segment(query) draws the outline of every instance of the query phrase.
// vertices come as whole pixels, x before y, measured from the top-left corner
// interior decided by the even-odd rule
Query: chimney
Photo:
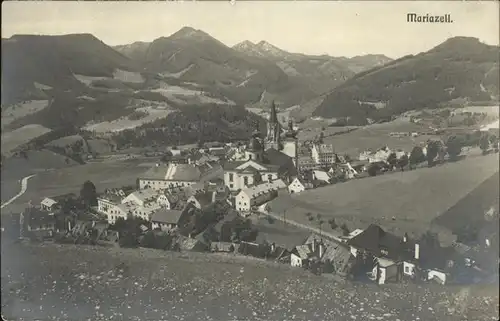
[[[271,251],[274,252],[276,248],[274,241],[271,245]]]
[[[216,192],[214,192],[216,191],[212,192],[212,203],[214,203],[216,199]]]
[[[419,260],[420,256],[420,248],[418,243],[415,243],[415,259],[418,260]]]
[[[408,235],[406,232],[403,237],[403,243],[407,243],[408,241]]]
[[[316,251],[316,238],[313,239],[312,248],[312,252],[315,253]]]
[[[323,241],[321,241],[318,246],[319,248],[319,258],[321,258],[324,252],[324,245]]]

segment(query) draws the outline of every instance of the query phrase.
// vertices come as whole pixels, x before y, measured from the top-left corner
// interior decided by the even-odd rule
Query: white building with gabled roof
[[[277,196],[278,190],[287,188],[287,185],[280,179],[278,179],[273,181],[264,183],[247,188],[241,190],[237,195],[235,199],[235,208],[240,212],[249,212],[253,206],[254,207],[261,205]]]
[[[122,200],[121,203],[123,204],[127,203],[132,202],[140,206],[145,206],[147,203],[154,202],[157,200],[159,193],[157,190],[149,189],[145,189],[137,191],[131,193]]]

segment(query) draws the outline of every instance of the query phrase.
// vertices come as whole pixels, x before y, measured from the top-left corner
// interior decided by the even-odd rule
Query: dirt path
[[[20,192],[4,203],[2,204],[0,208],[3,208],[8,205],[15,201],[15,200],[21,196],[26,192],[28,184],[27,184],[29,179],[35,176],[36,175],[29,175],[31,176],[24,177],[21,181],[21,188]]]

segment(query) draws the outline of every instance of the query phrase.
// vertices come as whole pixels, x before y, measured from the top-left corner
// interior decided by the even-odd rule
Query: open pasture
[[[70,193],[74,193],[78,194],[84,182],[88,180],[92,181],[95,185],[99,193],[108,188],[119,187],[127,185],[135,185],[137,178],[148,169],[139,165],[141,161],[125,161],[93,163],[39,173],[29,181],[27,191],[13,203],[5,208],[24,206],[30,199],[35,203],[40,201],[45,197],[55,196]]]
[[[412,171],[400,172],[385,175],[354,180],[343,183],[305,191],[299,194],[291,195],[284,193],[270,203],[271,211],[278,215],[282,215],[285,210],[287,219],[318,228],[318,219],[310,220],[306,214],[310,213],[315,217],[320,213],[324,222],[325,232],[329,227],[328,220],[332,218],[336,219],[338,223],[346,223],[349,228],[366,228],[370,223],[375,223],[395,232],[405,232],[418,234],[428,229],[434,219],[444,213],[475,189],[483,182],[499,171],[498,154],[486,156],[470,158],[459,162],[446,164],[432,168],[424,168]]]

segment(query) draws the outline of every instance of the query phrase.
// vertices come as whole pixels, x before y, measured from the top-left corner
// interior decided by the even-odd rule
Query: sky
[[[383,54],[395,58],[428,50],[453,36],[467,36],[479,38],[483,42],[493,45],[499,45],[499,1],[387,1],[383,2],[373,1],[319,1],[238,1],[234,4],[225,1],[217,2],[93,2],[82,1],[74,2],[31,1],[25,2],[2,2],[2,38],[7,38],[15,34],[33,34],[56,35],[75,33],[90,33],[109,45],[127,44],[137,41],[149,41],[172,34],[184,26],[188,26],[202,30],[229,46],[245,40],[256,42],[265,40],[287,51],[311,54],[325,54],[350,57],[367,54]],[[439,15],[450,14],[454,22],[447,24],[407,23],[406,18],[407,13]]]

